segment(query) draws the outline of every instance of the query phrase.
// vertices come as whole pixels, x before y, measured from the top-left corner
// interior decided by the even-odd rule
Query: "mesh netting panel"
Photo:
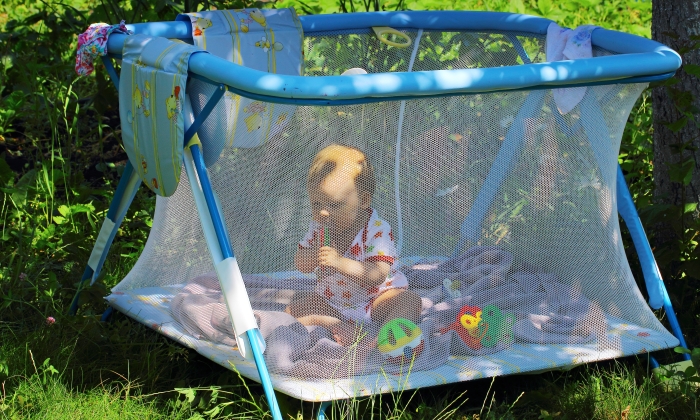
[[[468,372],[481,362],[480,356],[509,351],[514,345],[587,345],[603,358],[625,349],[610,333],[612,323],[633,324],[650,332],[666,333],[644,301],[631,274],[620,237],[615,194],[617,153],[626,118],[644,85],[589,86],[583,100],[568,115],[559,115],[550,90],[481,94],[332,107],[290,106],[285,120],[264,144],[247,148],[225,147],[209,171],[214,189],[220,200],[232,244],[268,345],[266,354],[271,373],[302,379],[325,379],[396,371],[407,356],[415,358],[414,371],[436,369],[457,357]],[[356,147],[365,152],[374,168],[376,186],[370,206],[389,225],[399,255],[392,266],[408,280],[408,290],[421,296],[421,316],[413,321],[422,331],[421,345],[411,341],[402,354],[395,351],[418,331],[414,326],[380,324],[371,318],[362,322],[365,339],[346,329],[294,327],[282,312],[298,292],[313,293],[328,299],[317,287],[317,274],[298,272],[293,262],[312,215],[306,178],[315,153],[333,142]],[[197,338],[234,344],[226,329],[227,315],[216,292],[213,268],[185,176],[172,198],[158,198],[153,227],[146,246],[135,267],[113,291],[122,293],[141,288],[192,286],[193,281],[213,299],[205,304],[184,306],[182,296],[172,316]],[[368,34],[331,34],[307,39],[306,70],[309,76],[337,74],[356,66],[371,72],[408,71],[514,65],[524,62],[512,40],[517,38],[532,61],[543,61],[543,40],[516,34],[449,33],[427,32],[422,35],[413,68],[409,69],[412,48],[389,48]],[[216,132],[230,110],[221,105],[201,129]],[[190,86],[190,96],[202,106],[207,100],[205,85]],[[415,302],[399,293],[391,307],[411,306]],[[210,322],[217,334],[208,334],[201,321]],[[280,357],[281,348],[302,349]],[[546,366],[577,363],[575,358]],[[349,314],[342,326],[354,325]],[[361,345],[347,347],[354,338]]]

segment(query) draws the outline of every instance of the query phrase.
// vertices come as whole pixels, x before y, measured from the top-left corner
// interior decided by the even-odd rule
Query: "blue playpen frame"
[[[681,65],[680,55],[658,42],[633,35],[599,28],[592,32],[593,45],[618,54],[593,58],[533,64],[516,36],[508,36],[524,64],[508,67],[311,77],[272,74],[240,66],[209,54],[192,54],[189,63],[189,76],[219,87],[191,125],[186,123],[185,144],[185,165],[189,176],[195,176],[200,180],[202,196],[207,206],[197,206],[201,217],[208,217],[213,227],[221,256],[235,258],[215,196],[210,184],[196,132],[227,90],[252,99],[276,103],[329,106],[494,92],[527,90],[537,92],[529,96],[515,119],[525,119],[544,99],[545,90],[553,88],[651,82],[670,78]],[[367,31],[376,26],[388,26],[396,29],[474,31],[490,31],[545,35],[552,20],[527,15],[493,12],[441,11],[437,12],[383,12],[306,16],[299,17],[305,34]],[[664,308],[673,333],[683,347],[687,347],[668,294],[619,164],[616,179],[618,211],[630,233],[640,261],[651,307],[655,309]],[[109,248],[141,182],[131,163],[127,162],[109,209],[96,246],[83,275],[69,312],[77,312],[80,289],[99,275]],[[509,132],[481,189],[461,228],[462,244],[478,236],[478,229],[519,145],[520,139]],[[191,24],[180,21],[126,25],[135,33],[193,42]],[[282,419],[259,344],[261,338],[258,329],[251,329],[247,334],[273,419]],[[126,35],[112,34],[108,42],[109,56],[102,58],[108,73],[118,90],[119,77],[110,59],[120,59]],[[577,126],[567,127],[562,118],[557,118],[558,127],[569,132],[583,130],[589,138],[601,136],[605,127],[597,127],[589,121],[580,121]],[[318,411],[318,419],[325,419],[329,402],[323,402]],[[591,112],[601,113],[595,104],[584,101],[581,105]],[[650,356],[651,367],[658,367],[656,360]],[[111,306],[102,317],[106,320],[111,311]]]

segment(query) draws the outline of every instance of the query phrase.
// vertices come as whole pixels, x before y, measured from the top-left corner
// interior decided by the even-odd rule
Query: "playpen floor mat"
[[[394,392],[502,375],[570,368],[584,363],[655,351],[677,346],[680,342],[668,332],[661,332],[638,326],[606,314],[608,343],[602,348],[594,342],[583,344],[537,344],[516,342],[501,351],[486,355],[472,356],[449,356],[446,363],[429,370],[412,370],[400,373],[382,371],[369,375],[361,375],[338,379],[306,379],[271,373],[272,382],[277,390],[298,399],[318,402],[372,395],[377,393]],[[190,348],[228,369],[236,370],[244,376],[259,381],[259,377],[254,362],[243,359],[236,348],[225,344],[193,337],[171,314],[170,303],[183,288],[184,284],[165,287],[152,287],[114,292],[106,298],[111,306],[140,322]],[[254,308],[257,297],[285,296],[283,291],[259,288],[248,288]]]

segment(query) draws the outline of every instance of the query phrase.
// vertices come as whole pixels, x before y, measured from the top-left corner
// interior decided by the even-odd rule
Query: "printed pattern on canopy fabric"
[[[179,15],[177,20],[191,22],[194,44],[212,54],[242,66],[274,74],[301,75],[303,67],[303,30],[294,9],[252,9],[207,11]],[[267,103],[240,96],[227,91],[215,110],[208,118],[207,123],[198,132],[203,148],[205,162],[208,167],[217,160],[223,148],[227,146],[242,147],[256,147],[282,131],[295,107],[287,105]],[[188,91],[191,98],[194,114],[198,115],[206,104],[206,99],[216,87],[201,81],[193,81]]]
[[[122,123],[123,143],[129,159],[143,181],[152,191],[161,196],[170,196],[175,192],[180,178],[184,140],[184,121],[182,113],[189,59],[190,55],[202,50],[190,45],[161,38],[155,38],[142,35],[132,35],[125,40],[119,88],[120,116]]]

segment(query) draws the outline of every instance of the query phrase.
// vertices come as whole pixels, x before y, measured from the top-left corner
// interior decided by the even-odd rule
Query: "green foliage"
[[[657,370],[662,381],[669,382],[672,386],[677,386],[681,393],[690,399],[696,401],[700,398],[700,348],[695,348],[692,350],[682,347],[675,347],[674,352],[682,354],[688,354],[690,357],[690,364],[684,363],[678,363],[667,366],[660,366]]]
[[[379,11],[387,11],[404,10],[404,0],[398,0],[395,2],[383,2],[379,0],[362,0],[358,1],[352,0],[339,0],[340,10],[344,13]],[[357,7],[356,3],[360,3]]]
[[[191,418],[191,411],[173,404],[162,406],[138,393],[138,385],[132,382],[120,383],[114,382],[106,386],[94,388],[85,392],[76,392],[67,388],[64,382],[63,374],[47,359],[40,365],[35,365],[31,350],[29,353],[32,372],[16,387],[8,389],[4,387],[0,397],[0,418],[7,419],[34,418],[72,418],[131,419],[156,418],[183,419]]]
[[[25,94],[20,91],[15,91],[0,100],[0,137],[12,131],[11,128],[12,122],[20,115],[18,115],[25,101]]]
[[[584,418],[589,419],[651,419],[698,418],[692,407],[680,403],[685,399],[679,392],[669,389],[664,385],[657,382],[649,375],[644,360],[636,363],[612,362],[606,365],[590,365],[568,375],[555,376],[541,388],[523,396],[524,403],[539,414],[539,419],[554,419],[559,420]]]

